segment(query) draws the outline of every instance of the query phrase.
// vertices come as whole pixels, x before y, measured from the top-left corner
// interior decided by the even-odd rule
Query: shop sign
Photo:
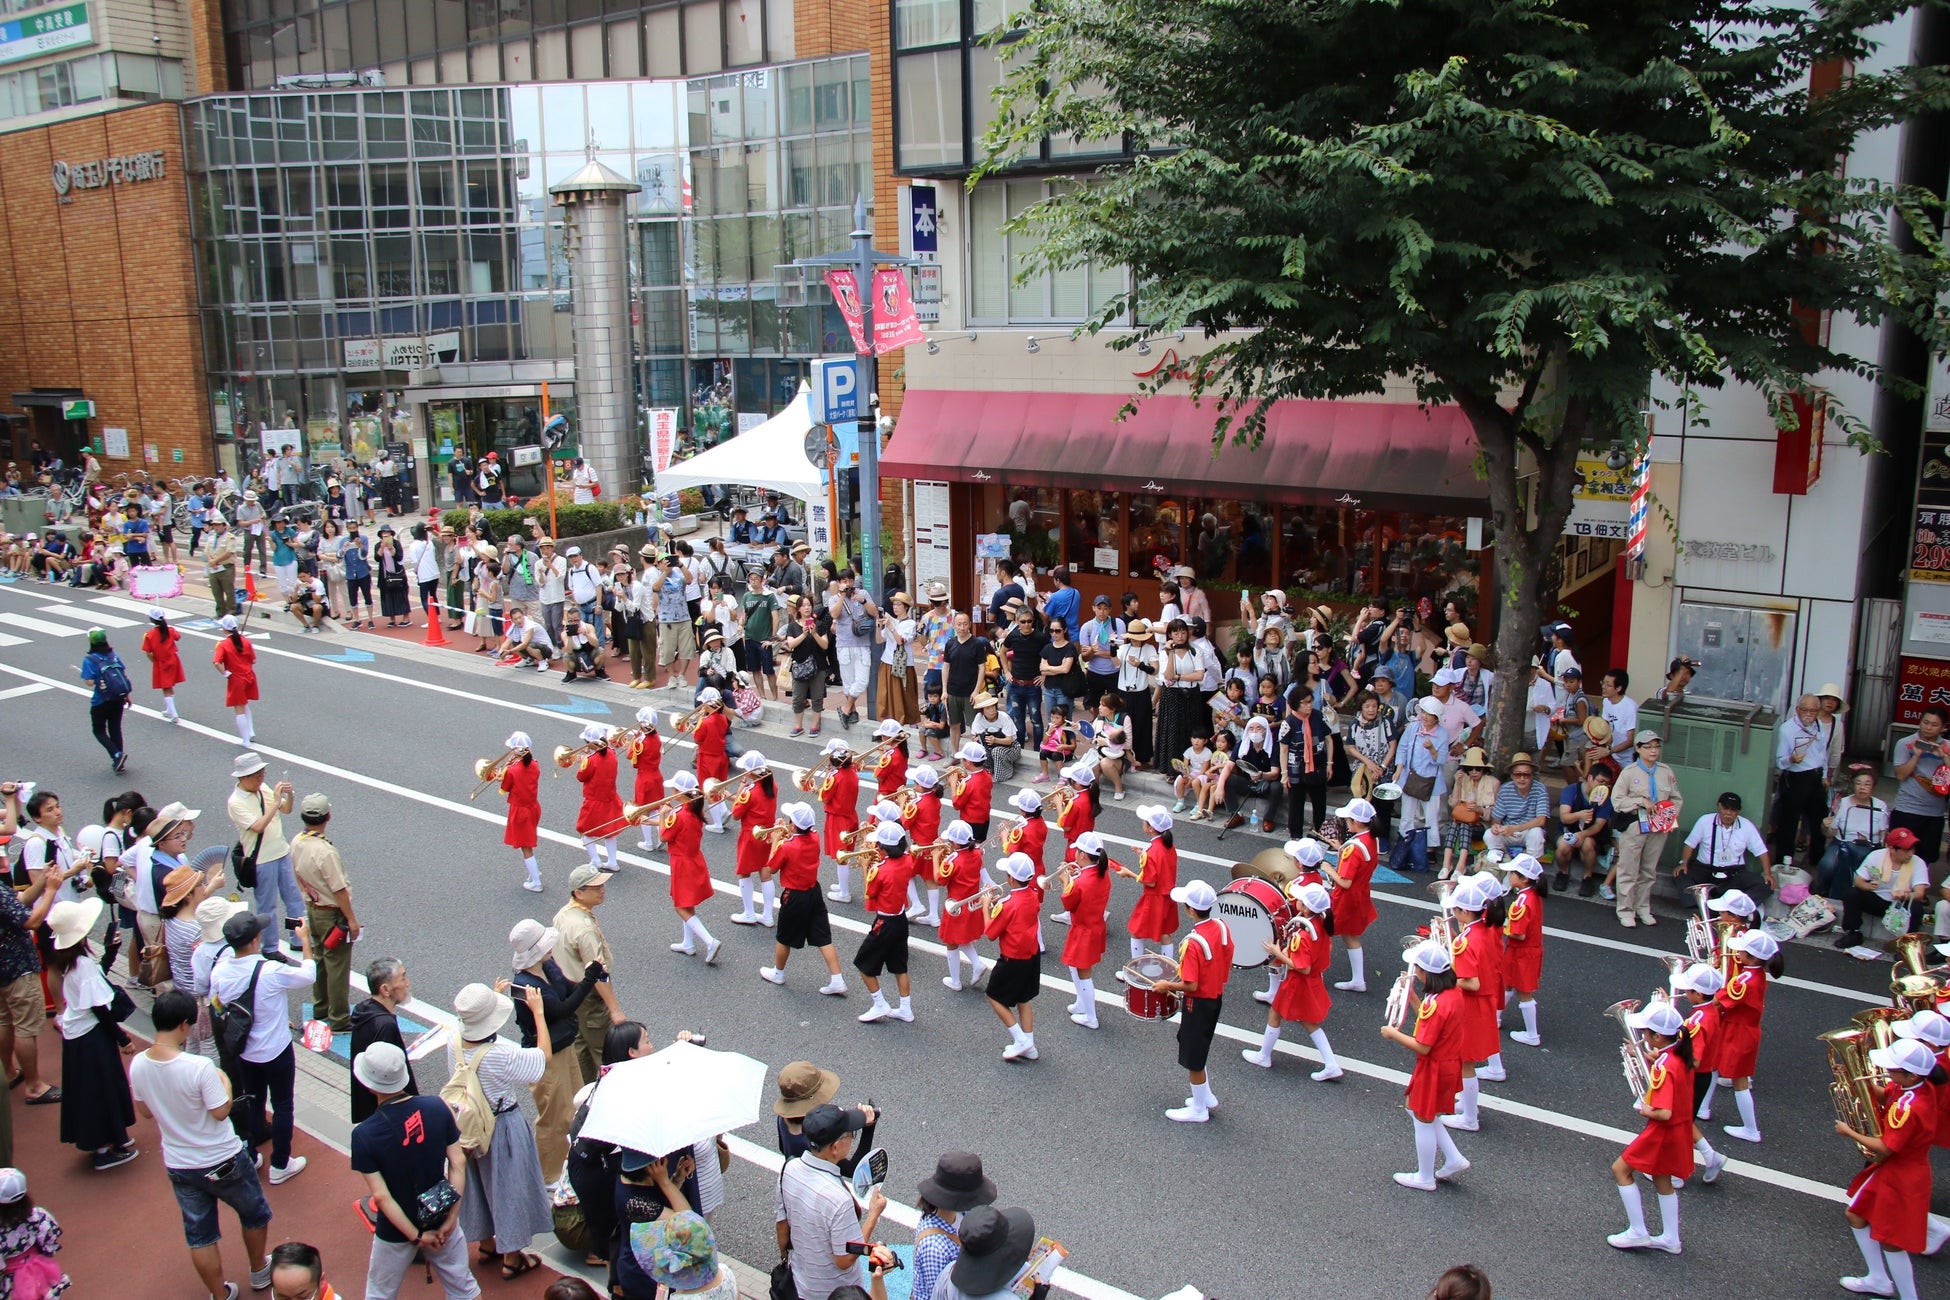
[[[449,331],[423,338],[349,339],[343,342],[344,364],[348,371],[394,370],[417,370],[457,356],[460,344],[459,331]]]
[[[149,151],[141,153],[76,163],[57,160],[52,165],[52,183],[60,202],[71,202],[75,191],[164,179],[166,159],[162,151]]]
[[[1681,543],[1680,550],[1687,557],[1696,561],[1713,561],[1759,563],[1772,563],[1777,556],[1770,545],[1722,541],[1688,540]]]
[[[1625,540],[1629,537],[1633,472],[1630,462],[1614,470],[1608,466],[1604,457],[1580,457],[1577,464],[1578,483],[1574,490],[1573,506],[1564,529],[1565,536]]]
[[[1913,581],[1950,582],[1950,509],[1920,508],[1916,511],[1910,574]]]
[[[1895,710],[1892,721],[1898,725],[1917,725],[1924,709],[1932,705],[1950,707],[1950,662],[1904,655],[1900,659]]]
[[[0,65],[94,43],[85,3],[73,3],[12,19],[0,24]]]

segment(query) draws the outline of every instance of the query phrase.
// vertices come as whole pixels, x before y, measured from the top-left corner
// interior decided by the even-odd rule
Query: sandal
[[[524,1251],[515,1252],[515,1262],[509,1264],[507,1254],[502,1256],[501,1274],[504,1280],[512,1280],[542,1265],[539,1258]]]

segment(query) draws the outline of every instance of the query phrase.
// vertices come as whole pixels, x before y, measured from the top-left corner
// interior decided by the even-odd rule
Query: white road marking
[[[0,623],[30,631],[52,636],[77,636],[84,635],[86,631],[84,627],[53,623],[14,613],[0,613]]]
[[[0,690],[0,700],[4,700],[39,693],[51,689],[49,686],[35,683],[4,690]]]
[[[371,789],[493,825],[503,824],[504,816],[423,791],[369,777],[296,753],[257,743],[253,748],[259,754]],[[1485,1094],[1480,1099],[1481,1108],[1583,1136],[1598,1138],[1624,1146],[1637,1133],[1556,1111]],[[1838,1203],[1847,1202],[1846,1189],[1745,1161],[1729,1160],[1725,1171],[1783,1189]],[[1405,1087],[1409,1076],[1404,1071],[1337,1054],[1345,1070]],[[87,688],[58,681],[2,663],[0,672],[78,695],[90,695]],[[206,736],[235,751],[235,736],[184,718],[175,729]],[[1221,1023],[1217,1035],[1232,1041],[1257,1045],[1260,1033]],[[660,874],[669,875],[669,867],[636,854],[619,851],[618,860]],[[542,828],[537,835],[549,842],[580,850],[581,838]],[[832,915],[832,927],[863,935],[870,927],[849,916]],[[1281,1041],[1276,1051],[1310,1061],[1319,1061],[1317,1052]],[[932,941],[911,937],[909,947],[945,958],[946,949]],[[1044,974],[1040,982],[1047,988],[1073,994],[1076,988],[1070,981]],[[713,877],[714,892],[732,899],[739,897],[736,884]],[[160,720],[161,712],[138,705],[129,712]]]
[[[0,648],[6,648],[15,646],[31,644],[31,639],[4,633],[0,633]]]
[[[139,626],[139,621],[101,613],[66,604],[40,606],[40,612],[76,620],[87,626],[100,626],[110,628],[123,628]]]

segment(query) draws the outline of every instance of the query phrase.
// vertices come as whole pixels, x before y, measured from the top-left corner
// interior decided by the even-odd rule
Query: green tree
[[[1862,133],[1944,106],[1946,82],[1936,68],[1875,66],[1874,28],[1910,11],[1912,0],[1834,0],[1819,7],[1689,0],[1042,0],[1017,28],[984,170],[1000,170],[1046,135],[1127,141],[1135,155],[1022,215],[1016,226],[1042,238],[1026,272],[1085,263],[1129,266],[1136,292],[1108,304],[1087,328],[1100,329],[1134,310],[1154,334],[1198,327],[1220,337],[1194,365],[1193,393],[1215,399],[1214,442],[1259,440],[1266,400],[1376,395],[1391,376],[1412,379],[1423,402],[1457,404],[1472,425],[1490,495],[1500,618],[1498,662],[1519,672],[1555,602],[1544,581],[1570,509],[1580,449],[1642,446],[1653,376],[1688,394],[1739,382],[1757,387],[1786,422],[1794,399],[1828,401],[1823,377],[1846,372],[1893,384],[1870,359],[1837,352],[1805,333],[1791,307],[1905,322],[1941,351],[1937,303],[1947,275],[1934,198],[1847,176],[1839,164]],[[1496,752],[1507,756],[1525,732],[1524,690],[1511,689],[1491,723]],[[1830,400],[1827,420],[1869,451],[1867,426]]]

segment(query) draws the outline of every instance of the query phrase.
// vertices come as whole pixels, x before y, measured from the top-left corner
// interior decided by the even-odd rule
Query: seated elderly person
[[[1917,837],[1905,827],[1889,831],[1883,848],[1871,852],[1854,872],[1854,886],[1844,899],[1843,923],[1833,945],[1843,949],[1863,943],[1862,923],[1865,912],[1873,908],[1885,913],[1897,904],[1907,904],[1908,926],[1913,928],[1929,892],[1929,868],[1916,853]]]
[[[1890,806],[1874,795],[1876,776],[1873,768],[1865,764],[1857,767],[1851,774],[1851,789],[1834,797],[1824,829],[1830,841],[1817,867],[1814,892],[1826,897],[1840,899],[1857,866],[1874,850],[1882,846],[1889,830]]]
[[[1528,753],[1520,752],[1512,756],[1509,779],[1498,792],[1485,835],[1485,849],[1503,852],[1507,857],[1521,851],[1541,859],[1544,847],[1545,826],[1551,811],[1548,794],[1542,783],[1536,780],[1534,762]]]
[[[1018,734],[1014,720],[1001,710],[1001,701],[991,693],[984,692],[975,696],[971,703],[977,713],[967,729],[968,737],[982,745],[987,753],[990,770],[998,782],[1012,779],[1021,754]]]

